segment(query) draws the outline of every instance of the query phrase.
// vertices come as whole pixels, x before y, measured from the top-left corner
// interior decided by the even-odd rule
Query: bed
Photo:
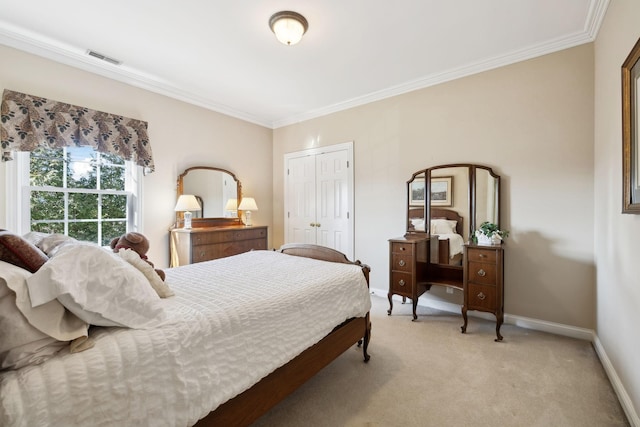
[[[365,363],[369,360],[368,349],[371,326],[369,316],[368,266],[351,261],[339,252],[318,245],[284,245],[279,251],[254,251],[230,257],[166,270],[166,284],[175,295],[155,301],[163,310],[161,321],[136,327],[88,326],[86,338],[92,345],[76,353],[65,341],[64,347],[36,362],[0,371],[0,426],[68,425],[187,425],[210,426],[250,424],[350,347],[360,345]],[[0,260],[0,303],[6,303],[12,294],[2,291],[1,286],[18,289],[22,280],[30,290],[41,282],[33,279],[52,269],[51,265],[72,251],[65,248],[34,272]],[[72,254],[77,265],[81,264],[84,250]],[[14,304],[23,296],[24,292],[15,292]],[[127,292],[124,287],[117,292]]]
[[[438,253],[435,257],[439,264],[458,265],[462,265],[463,249],[464,242],[463,233],[463,217],[459,215],[455,210],[431,207],[431,220],[429,234],[438,236]],[[425,232],[424,215],[424,208],[409,208],[409,231]]]

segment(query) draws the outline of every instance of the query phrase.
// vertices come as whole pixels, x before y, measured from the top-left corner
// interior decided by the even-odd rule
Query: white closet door
[[[352,260],[354,256],[353,237],[353,219],[351,215],[353,208],[353,154],[352,143],[342,144],[285,155],[285,243],[310,243],[329,247],[341,251]]]
[[[288,232],[286,238],[286,243],[305,243],[316,244],[316,229],[315,225],[316,217],[316,209],[315,156],[304,156],[289,159],[288,164],[288,174],[286,178],[288,199],[287,197],[286,206],[288,218],[286,218]]]
[[[343,150],[316,155],[316,212],[317,244],[333,248],[347,254],[351,252],[349,238],[348,179],[348,163],[346,150]]]

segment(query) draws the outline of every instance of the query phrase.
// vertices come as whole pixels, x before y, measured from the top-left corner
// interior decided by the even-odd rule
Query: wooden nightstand
[[[500,335],[500,328],[503,322],[504,314],[504,293],[503,272],[504,266],[503,257],[504,251],[502,245],[489,246],[465,245],[464,250],[464,274],[463,281],[464,303],[462,310],[464,323],[461,329],[463,334],[467,330],[467,310],[475,310],[493,313],[496,317],[496,341],[500,341],[504,338]]]
[[[252,250],[267,250],[267,238],[268,234],[266,226],[259,226],[251,227],[241,226],[239,227],[216,227],[185,229],[175,229],[170,231],[170,251],[171,267],[174,267],[231,256]]]

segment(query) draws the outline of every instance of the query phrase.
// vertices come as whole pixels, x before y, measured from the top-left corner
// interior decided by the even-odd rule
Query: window
[[[23,233],[30,231],[64,234],[79,240],[94,242],[103,245],[108,245],[113,238],[138,228],[137,220],[140,216],[139,198],[141,183],[139,176],[141,168],[112,154],[99,153],[90,147],[67,147],[52,149],[44,146],[30,153],[19,153],[16,164],[17,188],[24,189],[15,194],[16,203],[11,205],[22,207],[16,214],[16,229]]]

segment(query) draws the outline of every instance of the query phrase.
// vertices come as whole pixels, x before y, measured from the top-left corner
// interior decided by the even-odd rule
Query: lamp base
[[[183,228],[186,229],[191,229],[192,227],[192,213],[188,211],[185,211],[184,214],[184,224]]]
[[[251,215],[251,211],[245,211],[245,226],[250,227],[248,226],[252,226]]]

